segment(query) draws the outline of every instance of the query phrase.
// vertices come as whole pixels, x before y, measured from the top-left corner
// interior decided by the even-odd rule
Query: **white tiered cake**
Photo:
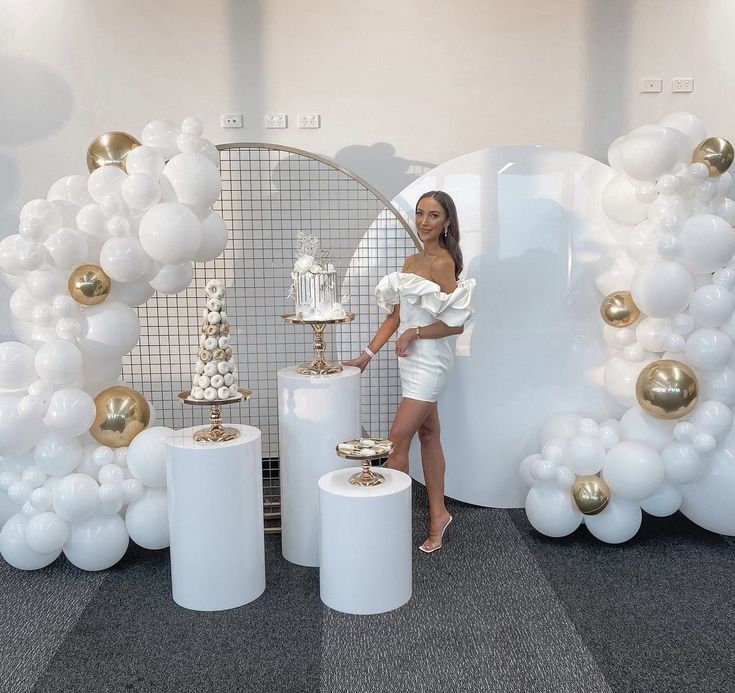
[[[343,306],[347,299],[337,300],[337,275],[333,264],[320,265],[316,258],[321,255],[320,260],[325,254],[321,253],[319,240],[315,235],[299,232],[297,235],[296,260],[292,274],[292,282],[289,297],[293,298],[296,318],[302,320],[325,321],[343,319],[347,314]]]
[[[240,396],[236,378],[236,369],[229,337],[230,327],[224,307],[225,286],[221,280],[214,279],[206,284],[207,303],[203,313],[203,321],[200,339],[200,345],[194,370],[191,392],[188,399],[202,401],[225,400]]]

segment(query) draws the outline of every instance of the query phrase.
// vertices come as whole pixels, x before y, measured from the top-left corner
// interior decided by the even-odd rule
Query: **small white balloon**
[[[642,520],[642,512],[638,502],[613,495],[604,509],[599,514],[584,516],[584,522],[591,534],[598,539],[607,543],[616,544],[625,542],[632,538],[639,530]]]
[[[65,555],[72,564],[81,569],[91,571],[105,570],[118,562],[124,555],[129,544],[129,539],[123,519],[117,514],[109,515],[96,514],[89,518],[78,522],[72,523],[69,537],[66,542],[63,549]]]
[[[648,213],[648,205],[638,201],[634,183],[627,175],[621,174],[610,180],[602,191],[602,207],[607,216],[612,220],[621,224],[637,224],[645,219]]]
[[[40,554],[32,550],[25,541],[25,527],[28,521],[22,514],[18,513],[7,520],[0,531],[0,553],[6,562],[17,569],[26,570],[37,570],[51,564],[59,555],[61,551],[55,551],[48,553]]]
[[[62,478],[53,491],[53,509],[62,519],[72,522],[77,522],[92,516],[98,506],[98,485],[96,481],[87,475],[77,473],[73,473]]]
[[[134,478],[130,478],[123,481],[122,487],[125,501],[129,503],[134,502],[143,496],[145,488],[139,480]]]
[[[125,524],[131,539],[138,545],[151,550],[156,550],[168,547],[170,543],[167,495],[165,488],[150,488],[145,491],[143,497],[129,505],[125,515]]]
[[[69,536],[69,525],[54,512],[43,512],[33,516],[26,524],[24,530],[24,538],[29,548],[39,554],[46,554],[60,551]]]
[[[548,485],[531,487],[525,501],[525,507],[527,516],[532,526],[541,533],[553,537],[560,537],[568,535],[577,529],[582,522],[582,514],[576,506],[570,492]]]
[[[732,352],[733,341],[726,332],[717,328],[701,328],[693,332],[687,339],[685,352],[687,363],[695,368],[705,371],[721,369],[729,362]]]

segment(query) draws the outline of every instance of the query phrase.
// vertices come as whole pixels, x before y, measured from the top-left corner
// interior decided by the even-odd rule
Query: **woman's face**
[[[416,209],[416,227],[419,238],[424,245],[428,241],[437,240],[443,232],[447,219],[447,215],[442,206],[438,201],[431,197],[425,197],[418,202]]]

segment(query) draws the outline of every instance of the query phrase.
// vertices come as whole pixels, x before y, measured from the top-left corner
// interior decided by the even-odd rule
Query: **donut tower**
[[[236,370],[229,336],[230,327],[224,307],[225,286],[223,281],[216,279],[208,281],[205,289],[207,297],[206,306],[203,312],[203,320],[196,363],[194,369],[191,392],[188,399],[199,401],[211,401],[232,399],[239,396],[237,381],[235,376]]]

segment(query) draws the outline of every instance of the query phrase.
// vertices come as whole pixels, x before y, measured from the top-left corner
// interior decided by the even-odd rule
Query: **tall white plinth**
[[[261,430],[250,426],[236,425],[241,437],[231,441],[215,443],[194,442],[191,435],[202,426],[179,430],[166,439],[171,566],[173,598],[177,604],[193,610],[212,611],[234,608],[256,599],[265,590],[265,572],[261,440]]]
[[[320,508],[320,597],[326,605],[338,611],[355,614],[374,614],[393,610],[408,602],[412,594],[411,478],[398,470],[380,469],[386,480],[378,486],[368,487],[354,486],[347,480],[361,468],[348,468],[326,474],[319,480]]]
[[[294,366],[278,370],[278,402],[281,503],[282,551],[284,558],[296,564],[313,567],[319,565],[319,536],[318,517],[319,497],[318,480],[324,473],[344,468],[346,462],[336,454],[336,446],[339,442],[361,436],[360,395],[360,370],[354,367],[345,367],[341,373],[322,376],[300,375]]]

